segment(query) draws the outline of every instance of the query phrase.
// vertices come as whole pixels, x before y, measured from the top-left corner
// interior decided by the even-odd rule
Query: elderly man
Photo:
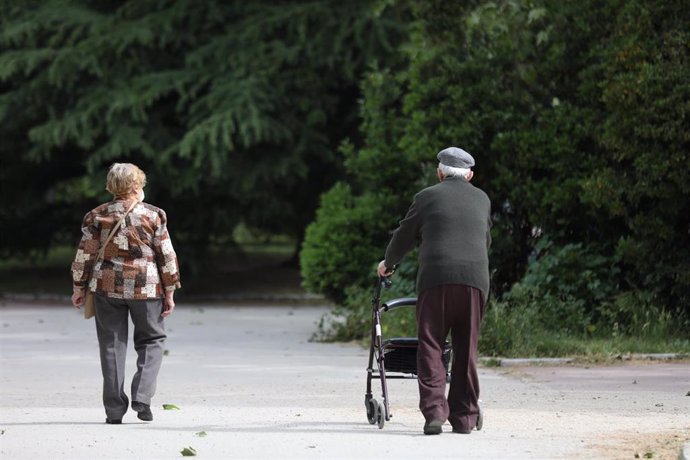
[[[450,421],[454,432],[467,434],[477,426],[479,386],[476,364],[479,330],[489,292],[488,248],[491,241],[490,199],[482,190],[470,184],[473,174],[474,158],[460,148],[450,147],[438,153],[439,164],[437,173],[440,183],[418,192],[405,217],[394,232],[377,272],[382,276],[388,276],[392,267],[417,245],[419,246],[417,288],[418,298],[416,310],[418,334],[417,368],[421,410],[425,418],[424,434],[440,434],[446,420]],[[450,389],[446,400],[446,374],[442,354],[449,330],[452,334],[453,358]]]

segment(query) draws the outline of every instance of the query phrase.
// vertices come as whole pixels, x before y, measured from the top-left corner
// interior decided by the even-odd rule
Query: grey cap
[[[448,147],[438,153],[437,157],[440,163],[450,167],[461,168],[467,169],[473,167],[475,164],[474,158],[467,152],[457,147]]]

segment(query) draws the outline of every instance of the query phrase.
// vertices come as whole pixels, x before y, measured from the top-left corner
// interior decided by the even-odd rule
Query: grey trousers
[[[132,400],[150,405],[151,401],[156,389],[157,376],[161,365],[166,337],[163,319],[160,315],[163,307],[162,299],[146,300],[131,300],[115,299],[95,294],[95,316],[103,380],[103,402],[107,418],[120,420],[128,409],[129,401],[124,391],[125,366],[129,327],[128,319],[130,314],[134,325],[134,348],[138,355],[136,372],[132,380],[131,389]]]

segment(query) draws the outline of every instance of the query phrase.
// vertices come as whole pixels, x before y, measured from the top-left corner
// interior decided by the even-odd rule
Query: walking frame
[[[404,307],[416,307],[417,298],[412,297],[392,299],[381,305],[381,291],[390,287],[392,283],[389,277],[379,277],[376,285],[374,298],[372,300],[372,318],[371,339],[367,372],[367,379],[365,399],[365,405],[367,412],[367,418],[370,424],[377,424],[380,430],[392,416],[390,409],[387,383],[387,379],[417,379],[416,355],[418,342],[416,338],[396,338],[383,341],[381,326],[381,313]],[[381,384],[381,404],[374,398],[372,392],[372,379],[379,379]],[[444,353],[444,361],[448,372],[452,354],[451,346],[446,342]],[[447,381],[451,374],[447,373]]]
[[[417,379],[417,353],[418,341],[417,337],[394,338],[383,341],[381,323],[381,313],[404,307],[415,307],[417,302],[416,297],[396,298],[381,304],[381,291],[390,287],[392,283],[389,276],[384,277],[379,276],[377,282],[374,296],[372,300],[371,335],[367,373],[365,404],[368,422],[382,430],[386,421],[391,420],[392,414],[390,408],[387,379]],[[444,345],[443,360],[446,370],[446,382],[450,382],[453,354],[451,345],[447,340]],[[374,398],[372,392],[372,382],[375,378],[381,381],[381,404]],[[483,415],[480,407],[476,429],[481,430],[483,423]]]

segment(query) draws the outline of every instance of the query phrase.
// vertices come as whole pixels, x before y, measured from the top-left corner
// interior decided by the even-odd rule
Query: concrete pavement
[[[553,367],[482,368],[480,376],[485,417],[484,430],[467,435],[452,434],[447,424],[442,436],[423,436],[415,380],[389,382],[392,417],[383,430],[368,424],[363,403],[367,352],[355,344],[312,343],[309,339],[326,307],[205,307],[180,305],[168,322],[168,352],[161,371],[152,424],[140,422],[130,410],[121,426],[105,425],[100,398],[101,378],[93,319],[86,321],[70,307],[11,305],[0,308],[0,456],[4,459],[125,459],[180,458],[183,447],[193,446],[199,458],[323,459],[344,458],[636,458],[651,454],[655,458],[677,458],[684,442],[690,440],[690,367],[687,362],[597,367],[593,368]],[[136,366],[134,350],[130,346],[127,383]],[[161,404],[175,404],[180,410],[163,411]]]

